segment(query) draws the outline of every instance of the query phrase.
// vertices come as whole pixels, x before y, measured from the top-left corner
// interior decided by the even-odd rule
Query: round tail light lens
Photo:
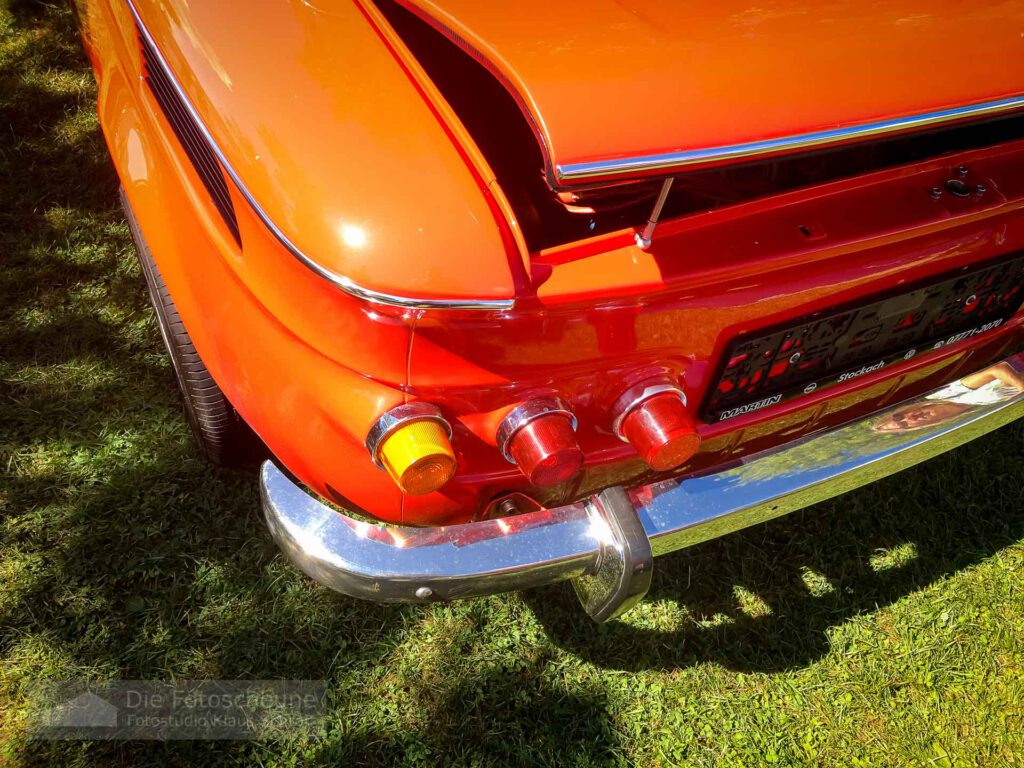
[[[367,439],[367,446],[375,463],[386,471],[403,492],[412,495],[423,495],[439,490],[454,476],[457,466],[450,439],[450,428],[436,407],[422,403],[413,403],[394,408],[383,415],[373,427]]]
[[[574,477],[582,467],[584,456],[577,443],[575,435],[576,419],[566,403],[556,398],[539,398],[527,402],[513,410],[503,421],[499,429],[498,442],[507,460],[516,465],[532,485],[539,487],[552,487],[566,482]]]
[[[685,395],[675,387],[656,386],[620,399],[620,403],[626,400],[616,419],[616,431],[624,441],[629,442],[651,468],[658,471],[667,471],[679,467],[697,453],[700,445],[700,438],[694,421],[690,416],[685,406]]]
[[[399,428],[381,444],[381,460],[386,470],[403,492],[412,495],[423,495],[440,489],[454,476],[456,467],[455,455],[445,431],[437,422],[423,421]]]

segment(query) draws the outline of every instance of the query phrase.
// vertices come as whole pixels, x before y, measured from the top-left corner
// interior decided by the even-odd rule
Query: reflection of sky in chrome
[[[824,487],[819,497],[826,498],[888,475],[902,467],[883,460],[890,458],[900,463],[899,454],[913,446],[941,439],[958,427],[1006,405],[1001,404],[973,409],[932,429],[900,433],[879,433],[871,427],[882,415],[811,437],[785,448],[750,458],[741,464],[718,472],[657,484],[651,488],[653,499],[637,510],[649,535],[682,530],[744,511],[752,515],[738,526],[726,524],[725,528],[706,536],[696,535],[696,540],[705,540],[774,516],[771,503],[821,483]],[[845,474],[878,463],[877,476],[857,475],[848,478]],[[910,455],[903,466],[916,463]],[[945,448],[937,444],[935,452],[940,454]],[[842,488],[844,481],[853,483]]]
[[[825,432],[814,434],[715,471],[661,482],[632,491],[634,503],[657,553],[705,541],[864,485],[952,448],[995,427],[998,423],[965,433],[957,429],[1024,401],[1024,393],[1017,387],[1018,396],[994,403],[969,406],[964,412],[923,429],[886,432],[874,428],[895,412],[937,400],[926,396],[890,407],[871,417]],[[1022,355],[1002,363],[1019,373]],[[927,443],[932,445],[925,450],[912,450]]]

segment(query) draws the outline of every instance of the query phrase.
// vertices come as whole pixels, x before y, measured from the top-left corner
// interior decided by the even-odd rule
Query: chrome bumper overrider
[[[835,429],[792,442],[711,473],[686,476],[627,491],[619,486],[606,489],[582,502],[508,518],[435,528],[384,526],[350,518],[310,496],[269,461],[261,470],[262,505],[271,534],[288,557],[311,578],[346,595],[372,600],[426,602],[497,593],[571,578],[586,611],[599,622],[621,614],[642,599],[650,584],[654,556],[685,548],[794,511],[864,485],[954,448],[1024,415],[1024,392],[997,379],[983,396],[947,387]],[[985,370],[1001,369],[1005,380],[1024,370],[1024,353]],[[977,388],[979,380],[968,376],[964,382]]]

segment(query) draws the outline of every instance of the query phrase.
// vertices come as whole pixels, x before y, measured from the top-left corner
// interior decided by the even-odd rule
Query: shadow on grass
[[[385,606],[352,601],[310,584],[279,557],[262,524],[253,475],[214,470],[199,458],[183,418],[117,203],[116,182],[95,123],[77,123],[92,106],[92,91],[45,85],[44,72],[87,73],[68,13],[23,0],[10,6],[15,31],[33,35],[34,46],[0,60],[1,130],[10,130],[14,142],[0,142],[0,181],[11,191],[0,208],[0,395],[0,540],[5,568],[0,616],[0,650],[13,673],[3,685],[17,686],[17,676],[65,674],[129,678],[309,678],[330,680],[332,705],[329,733],[304,751],[302,762],[357,761],[362,764],[463,762],[584,764],[604,761],[624,748],[599,684],[562,679],[563,651],[607,670],[673,670],[709,661],[736,670],[775,672],[812,663],[830,650],[830,630],[980,561],[1024,535],[1020,471],[1023,427],[1015,425],[920,468],[796,515],[657,560],[648,606],[626,620],[599,627],[589,622],[564,584],[523,594],[530,611],[516,613],[514,595],[447,608]],[[188,764],[225,756],[245,764],[263,760],[270,746],[95,744],[82,749],[110,763]],[[62,762],[82,746],[38,743],[26,746],[26,760]],[[443,627],[435,670],[416,636],[433,621]],[[545,630],[535,644],[503,642],[535,617]],[[659,604],[685,609],[671,627],[645,625]],[[498,659],[488,667],[458,667],[461,655]],[[403,708],[419,712],[407,729],[389,726]],[[421,668],[399,674],[402,659],[415,654]],[[497,633],[503,651],[479,648]]]
[[[525,666],[518,670],[485,672],[448,687],[423,710],[428,726],[399,733],[355,734],[356,738],[328,738],[308,756],[318,764],[333,765],[356,754],[361,764],[387,766],[403,764],[445,765],[605,765],[622,747],[620,736],[611,725],[604,694],[566,691],[536,666]]]
[[[865,612],[879,609],[984,559],[1024,537],[1024,511],[1019,502],[1024,489],[1019,469],[1024,453],[1024,427],[1016,423],[960,449],[875,484],[782,519],[657,559],[649,601],[666,601],[686,607],[687,621],[669,630],[632,627],[628,619],[598,628],[588,627],[568,586],[557,586],[532,592],[526,599],[554,643],[600,666],[620,670],[672,669],[709,660],[738,671],[780,671],[813,663],[830,650],[829,630]]]

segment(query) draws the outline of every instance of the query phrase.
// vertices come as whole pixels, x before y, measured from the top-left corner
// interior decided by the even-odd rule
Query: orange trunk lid
[[[558,187],[802,149],[1024,108],[1024,3],[1019,0],[896,0],[892,2],[783,0],[698,2],[694,0],[523,0],[513,3],[472,0],[401,0],[473,52],[515,95],[542,145],[550,184]]]

